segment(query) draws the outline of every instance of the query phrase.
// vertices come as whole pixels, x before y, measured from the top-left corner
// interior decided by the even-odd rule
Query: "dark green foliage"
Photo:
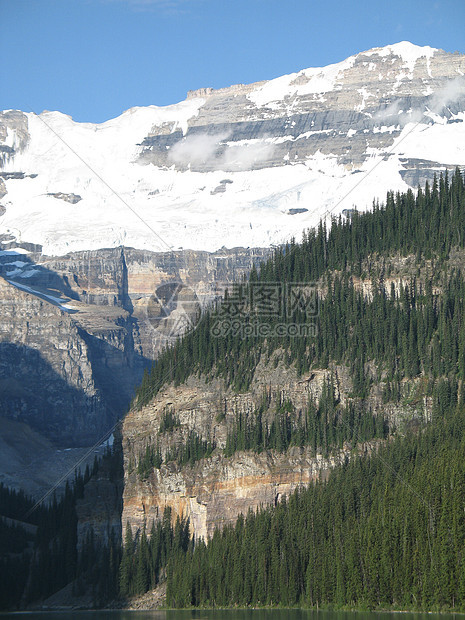
[[[465,247],[465,184],[458,170],[449,183],[448,176],[417,194],[388,195],[386,204],[346,221],[334,221],[328,232],[324,225],[306,234],[302,244],[290,243],[249,278],[255,284],[319,281],[324,293],[318,300],[318,332],[303,339],[286,335],[262,337],[233,334],[213,335],[214,322],[230,310],[235,299],[246,298],[242,324],[251,324],[258,316],[252,300],[253,287],[245,281],[225,297],[222,306],[204,315],[198,327],[161,356],[137,401],[141,406],[167,381],[182,382],[193,372],[222,376],[235,390],[247,389],[260,357],[278,352],[284,362],[302,372],[334,362],[344,364],[352,370],[353,391],[346,407],[337,402],[331,380],[325,387],[320,402],[311,404],[308,411],[295,411],[290,403],[281,402],[271,417],[265,404],[249,415],[238,413],[233,430],[227,435],[226,457],[238,450],[285,450],[290,446],[309,445],[326,453],[345,443],[386,437],[387,429],[381,416],[374,418],[365,402],[374,382],[384,381],[383,400],[421,406],[426,396],[433,404],[431,425],[379,446],[377,454],[353,459],[335,470],[326,482],[320,481],[272,507],[239,518],[235,526],[214,533],[213,538],[172,554],[167,564],[168,604],[175,606],[316,605],[465,609],[465,522],[463,512],[465,469],[465,321],[465,283],[460,270],[450,270],[447,263],[451,249]],[[432,277],[421,283],[412,278],[397,290],[384,285],[386,259],[412,254],[420,261],[431,260]],[[377,258],[377,268],[368,275],[375,284],[369,299],[354,285],[354,278],[365,278],[366,258]],[[298,308],[284,319],[299,326],[308,323],[308,318]],[[273,327],[279,319],[258,317]]]
[[[149,445],[146,446],[145,452],[139,460],[137,467],[137,472],[142,479],[147,478],[153,469],[154,468],[158,469],[161,465],[163,461],[161,453],[157,443],[157,446]]]
[[[121,452],[108,449],[101,461],[96,459],[92,468],[87,467],[84,475],[77,473],[72,484],[67,483],[64,493],[60,499],[54,497],[50,504],[34,507],[34,501],[1,486],[2,507],[8,514],[38,524],[35,537],[18,527],[9,528],[9,541],[3,541],[3,529],[0,521],[0,568],[2,575],[0,582],[0,608],[7,608],[22,602],[33,603],[46,598],[72,582],[74,594],[78,595],[90,590],[97,605],[114,598],[118,590],[117,579],[120,561],[120,542],[113,537],[107,545],[95,540],[90,534],[80,554],[77,549],[77,528],[76,501],[83,497],[85,485],[93,475],[97,474],[100,467],[104,467],[110,480],[116,480],[122,476]],[[8,553],[14,540],[16,544],[15,554]],[[20,556],[17,551],[23,551]]]
[[[159,433],[169,432],[176,428],[180,425],[179,421],[170,409],[166,409],[163,414],[159,429]]]
[[[35,503],[33,499],[26,496],[23,492],[10,489],[2,484],[0,486],[0,610],[17,607],[27,582],[28,572],[34,541],[34,535],[27,525],[36,524],[43,511],[40,510],[26,518],[27,513],[31,510]]]
[[[25,553],[15,554],[0,557],[0,610],[17,609],[20,603],[22,594],[26,584],[30,561],[29,554]]]
[[[164,461],[166,463],[174,461],[181,467],[188,464],[193,465],[196,461],[210,457],[216,446],[215,442],[208,440],[204,440],[194,431],[190,431],[186,440],[174,446],[168,450],[163,459],[159,446],[147,445],[143,456],[138,460],[137,471],[141,479],[147,478],[154,468],[159,469]]]
[[[190,463],[190,465],[203,458],[208,458],[212,453],[216,446],[215,443],[209,440],[202,440],[195,431],[190,431],[186,441],[171,449],[167,453],[165,457],[165,462],[174,461],[181,467]]]
[[[238,450],[251,450],[258,453],[264,450],[273,450],[284,453],[290,446],[302,447],[309,446],[316,452],[322,452],[326,457],[332,450],[342,448],[344,442],[356,443],[376,438],[385,438],[389,430],[383,416],[374,416],[363,401],[358,403],[352,402],[346,407],[340,406],[336,399],[332,380],[324,384],[319,403],[311,402],[306,412],[296,411],[290,401],[286,401],[277,406],[271,423],[263,417],[264,410],[263,406],[248,416],[242,413],[237,414],[235,424],[228,433],[224,453],[228,457]]]
[[[76,492],[68,483],[63,496],[59,501],[55,496],[52,502],[43,513],[38,525],[34,555],[31,568],[31,576],[27,593],[27,600],[31,601],[41,598],[45,598],[61,588],[74,579],[76,571],[77,555],[76,543],[77,539],[76,527],[77,521],[75,509]]]
[[[33,541],[34,537],[25,530],[20,524],[13,523],[11,524],[6,522],[2,519],[0,519],[0,545],[1,555],[13,553],[19,553],[23,551],[27,548],[29,542]]]
[[[88,592],[92,594],[93,603],[98,607],[116,599],[119,593],[119,569],[121,561],[121,541],[112,533],[109,541],[105,543],[96,539],[92,530],[90,530],[78,557],[76,573],[76,578],[73,584],[73,595],[78,596]]]
[[[154,588],[165,575],[166,565],[171,557],[181,557],[194,547],[189,535],[189,524],[188,520],[177,519],[174,528],[171,523],[171,509],[166,507],[162,519],[153,524],[148,537],[144,529],[138,538],[134,539],[129,523],[127,523],[124,547],[120,568],[120,594],[125,597],[132,596],[144,593],[148,590]]]
[[[270,411],[270,395],[265,393],[262,406],[246,415],[238,412],[225,449],[226,457],[238,450],[283,452],[292,446],[308,446],[327,455],[344,445],[392,435],[381,415],[374,417],[366,401],[374,385],[382,383],[382,401],[411,405],[421,411],[426,398],[432,405],[432,421],[379,445],[374,455],[352,458],[327,478],[270,507],[238,518],[235,526],[216,531],[210,541],[190,540],[188,522],[179,519],[173,528],[169,509],[149,532],[127,529],[122,553],[116,540],[102,546],[90,533],[81,553],[77,554],[75,499],[82,494],[88,474],[42,512],[26,597],[29,601],[43,598],[74,579],[75,594],[92,589],[96,603],[111,600],[118,589],[123,597],[141,594],[166,579],[168,603],[173,606],[320,605],[465,610],[465,320],[465,278],[452,259],[454,250],[465,247],[465,182],[458,169],[449,181],[448,175],[415,194],[388,194],[385,204],[346,220],[340,218],[306,233],[301,244],[289,243],[229,293],[220,305],[204,314],[196,328],[163,353],[150,372],[146,372],[134,403],[140,407],[149,402],[166,381],[183,382],[193,373],[222,377],[227,385],[238,391],[248,389],[259,360],[293,365],[299,373],[340,364],[350,368],[353,389],[345,406],[337,401],[333,380],[328,381],[318,402],[312,402],[307,411],[297,411],[289,401],[279,401],[274,411]],[[175,414],[166,410],[158,432],[168,434],[170,448],[163,458],[158,445],[147,445],[136,466],[143,479],[164,462],[176,461],[180,467],[211,455],[217,446],[193,432],[183,439]],[[300,306],[281,308],[279,316],[263,314],[255,297],[270,284],[279,287],[301,282],[318,283],[317,316],[308,316]],[[11,601],[18,601],[26,582],[25,569],[7,557],[0,559],[0,569],[13,576],[0,581],[0,594],[11,591]],[[397,288],[385,284],[397,257],[415,256],[421,278],[412,277]],[[307,327],[315,322],[318,329],[304,337],[276,331],[279,324]],[[10,515],[28,511],[30,505],[20,497],[8,496]],[[237,320],[240,329],[219,333],[214,329],[223,319]],[[269,328],[267,335],[246,332],[258,322]],[[368,277],[373,283],[370,297],[362,292],[361,282]]]
[[[25,520],[25,516],[28,512],[34,506],[35,502],[31,497],[26,496],[22,490],[10,489],[0,482],[0,516],[7,517],[21,521],[26,520],[28,523],[37,524],[39,518],[40,510],[36,511]]]
[[[0,610],[4,610],[17,605],[20,599],[26,583],[32,548],[34,539],[34,535],[22,527],[20,523],[16,523],[6,522],[0,518]]]
[[[216,531],[208,545],[201,541],[187,552],[171,556],[168,565],[168,604],[174,607],[205,606],[236,606],[278,605],[386,607],[465,610],[464,566],[465,562],[465,521],[463,517],[463,503],[465,496],[465,408],[461,405],[455,409],[441,410],[439,419],[421,434],[396,439],[371,457],[354,458],[334,471],[327,482],[318,482],[271,507],[239,518],[235,526]]]

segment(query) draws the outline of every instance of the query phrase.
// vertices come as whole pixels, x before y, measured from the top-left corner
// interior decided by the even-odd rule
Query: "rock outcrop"
[[[222,380],[212,379],[208,381],[192,377],[183,385],[176,387],[169,385],[162,389],[151,403],[140,410],[133,409],[125,418],[121,427],[125,475],[122,522],[130,524],[135,532],[162,517],[165,507],[171,507],[173,519],[178,516],[189,517],[192,535],[206,537],[210,536],[215,528],[234,523],[238,515],[260,506],[274,503],[294,490],[328,474],[335,465],[351,457],[354,452],[372,451],[377,441],[354,445],[345,444],[343,448],[326,457],[310,448],[290,448],[286,453],[278,453],[270,450],[259,453],[249,452],[237,452],[226,458],[223,452],[228,431],[232,429],[238,413],[249,416],[263,404],[264,394],[268,394],[267,415],[271,421],[278,402],[291,401],[296,411],[305,411],[311,399],[319,399],[325,382],[333,380],[338,400],[345,404],[353,387],[348,368],[339,366],[324,370],[311,372],[308,376],[298,377],[295,372],[273,359],[267,364],[260,362],[255,372],[254,380],[248,392],[237,394],[226,388]],[[164,463],[144,478],[137,472],[137,463],[144,453],[147,445],[158,445],[163,456],[172,448],[185,442],[191,430],[205,439],[213,440],[217,446],[212,456],[182,467],[173,461]],[[381,394],[374,388],[370,398],[374,413],[381,413],[392,423],[398,424],[424,414],[412,407],[393,407],[383,404]],[[160,423],[168,410],[180,425],[168,432],[159,433]]]
[[[216,253],[196,252],[157,253],[124,248],[73,253],[60,257],[43,256],[40,247],[25,243],[18,245],[13,238],[3,237],[0,249],[0,301],[2,308],[0,327],[0,395],[3,419],[9,430],[3,446],[10,457],[0,463],[0,480],[14,486],[21,486],[35,494],[48,487],[76,461],[82,457],[82,448],[91,446],[110,429],[127,408],[144,370],[156,357],[161,347],[177,337],[209,302],[223,292],[225,286],[248,272],[253,264],[269,254],[269,250],[248,250],[239,248]],[[178,289],[179,293],[165,294]]]
[[[14,110],[0,112],[0,167],[17,152],[21,152],[27,145],[29,140],[28,125],[27,116],[23,112]],[[15,137],[13,139],[9,138],[11,134]]]
[[[54,193],[48,193],[48,195],[54,197],[54,198],[62,200],[71,204],[76,204],[82,199],[81,196],[71,193],[69,194],[61,192],[56,192]]]
[[[153,361],[163,345],[172,341],[188,326],[190,306],[197,304],[200,309],[222,294],[227,286],[241,278],[270,255],[271,250],[266,248],[246,248],[223,249],[213,253],[186,250],[160,253],[124,247],[72,253],[59,257],[49,257],[42,254],[40,248],[25,244],[19,251],[16,242],[3,241],[3,253],[0,257],[0,275],[23,286],[54,294],[58,293],[79,303],[74,303],[75,319],[84,330],[94,335],[112,330],[119,331],[124,341],[124,328],[132,341],[125,344],[126,351],[133,347],[136,355]],[[183,304],[173,292],[167,296],[167,287],[182,286],[191,295],[191,302]],[[121,347],[116,342],[114,333],[110,338],[117,349]],[[131,391],[137,379],[130,377]]]
[[[0,296],[2,307],[0,339],[0,366],[2,413],[4,417],[28,423],[32,428],[61,445],[88,445],[99,437],[116,419],[116,414],[107,408],[103,396],[98,387],[91,363],[89,347],[75,320],[66,312],[39,297],[19,289],[5,280],[0,279]]]
[[[337,457],[326,459],[308,449],[292,448],[285,454],[276,454],[269,452],[259,454],[247,453],[238,453],[227,459],[217,455],[180,470],[174,465],[155,470],[148,482],[139,481],[134,474],[127,480],[124,495],[123,525],[129,521],[134,531],[138,531],[145,525],[162,518],[165,507],[170,507],[174,518],[183,516],[189,518],[192,534],[206,539],[211,536],[216,528],[234,524],[239,514],[247,514],[249,509],[255,510],[261,506],[273,504],[296,489],[325,476],[335,464],[343,461],[349,455],[342,451]]]
[[[237,157],[227,155],[242,146],[245,158],[253,170],[281,166],[286,162],[293,163],[305,162],[319,153],[333,156],[339,164],[354,170],[360,169],[373,149],[387,152],[408,122],[434,122],[423,113],[428,111],[450,118],[465,108],[465,88],[456,84],[457,91],[441,98],[441,92],[450,80],[457,80],[465,71],[464,56],[448,54],[440,50],[418,57],[409,68],[401,52],[388,54],[385,48],[378,48],[365,53],[361,53],[334,67],[334,84],[329,84],[330,80],[325,70],[309,69],[281,79],[284,84],[273,87],[273,81],[245,85],[241,84],[217,90],[206,88],[188,92],[188,99],[199,97],[207,99],[198,114],[190,120],[188,133],[173,129],[168,135],[153,128],[142,144],[141,160],[160,166],[169,166],[174,162],[177,167],[204,172],[220,168],[226,171],[238,170]],[[214,157],[185,160],[171,156],[170,150],[182,141],[195,140],[196,136],[217,138]],[[415,187],[431,177],[441,164],[430,161],[428,166],[418,166],[411,160],[405,160],[402,175],[405,181]],[[249,140],[264,144],[274,142],[272,146],[249,162],[245,152]],[[310,86],[319,80],[329,82],[326,88],[317,84]],[[415,176],[408,173],[415,169]]]
[[[374,450],[379,440],[346,444],[325,456],[307,447],[292,447],[283,453],[269,450],[240,452],[225,457],[228,433],[235,430],[239,414],[243,420],[253,420],[259,409],[269,429],[279,406],[291,402],[292,416],[299,416],[307,410],[310,401],[318,402],[327,383],[333,384],[336,401],[343,407],[354,401],[352,376],[347,366],[330,364],[327,369],[315,369],[302,376],[284,363],[284,353],[278,350],[267,360],[264,355],[255,369],[250,387],[246,392],[236,393],[219,378],[190,376],[183,385],[166,384],[151,402],[140,409],[134,408],[125,416],[121,428],[125,472],[122,523],[130,522],[134,532],[162,517],[165,507],[171,507],[173,519],[179,516],[188,517],[194,536],[210,537],[215,528],[234,523],[238,515],[274,503],[294,490],[328,474],[335,465],[358,454]],[[433,405],[432,398],[424,393],[423,377],[412,380],[405,379],[401,388],[404,396],[399,403],[385,402],[382,383],[374,370],[367,367],[367,372],[373,371],[373,383],[365,404],[375,416],[383,416],[390,429],[416,428],[430,418]],[[422,281],[430,279],[435,270],[431,262],[426,260],[419,271],[413,257],[390,257],[390,275],[385,282],[385,291],[390,291],[392,285],[397,292],[415,277]],[[183,466],[165,457],[187,442],[193,433],[216,446],[210,457]],[[161,466],[141,473],[137,467],[148,446],[157,447],[163,460]],[[370,299],[375,283],[369,279],[353,278],[354,287]],[[463,251],[453,251],[450,258],[451,267],[463,263]],[[376,261],[376,256],[364,261],[363,267],[368,274]],[[325,297],[327,287],[323,279],[316,283],[320,296]],[[167,413],[172,421],[168,430],[163,430]]]

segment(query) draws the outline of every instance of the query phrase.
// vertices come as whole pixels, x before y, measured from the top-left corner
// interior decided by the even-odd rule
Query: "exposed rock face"
[[[0,482],[9,487],[23,490],[27,495],[39,498],[53,487],[59,479],[63,481],[60,487],[64,487],[66,478],[78,462],[83,472],[87,465],[92,466],[95,456],[103,455],[103,448],[96,450],[85,447],[59,447],[47,438],[40,432],[34,430],[26,423],[0,416]]]
[[[12,238],[4,237],[0,246],[0,301],[2,308],[0,327],[0,396],[5,432],[2,451],[10,456],[0,462],[0,479],[11,486],[20,486],[35,494],[46,489],[84,454],[78,446],[90,446],[106,433],[126,409],[147,365],[151,363],[162,346],[179,335],[187,326],[181,319],[189,316],[194,294],[198,309],[222,292],[225,283],[239,278],[270,251],[235,249],[211,255],[205,252],[156,253],[125,248],[73,253],[62,257],[45,257],[38,246],[24,243],[19,246]],[[171,286],[183,289],[171,299],[163,299],[162,307],[156,306],[157,292]]]
[[[2,305],[2,314],[0,338],[0,365],[2,412],[4,416],[24,422],[47,437],[63,445],[87,445],[106,430],[117,416],[107,409],[97,385],[92,368],[88,346],[73,318],[52,304],[18,289],[0,278],[0,297]]]
[[[125,351],[133,348],[136,355],[152,360],[166,343],[174,340],[188,326],[182,322],[190,304],[182,306],[182,300],[166,299],[163,308],[156,308],[154,302],[161,287],[168,285],[181,285],[195,297],[201,307],[222,294],[227,286],[249,272],[251,268],[269,256],[271,251],[265,248],[221,250],[215,253],[188,251],[158,253],[130,248],[119,248],[71,253],[61,257],[50,257],[42,255],[39,248],[25,244],[30,250],[27,254],[15,255],[15,249],[5,240],[3,244],[5,254],[0,257],[0,274],[22,286],[26,285],[40,291],[54,291],[82,303],[74,304],[75,318],[83,329],[91,334],[106,333],[113,330],[122,334],[125,329],[130,340],[125,341]],[[131,391],[137,381],[132,375],[127,381],[131,383]],[[113,345],[117,347],[115,336],[108,335]]]
[[[124,306],[127,296],[121,250],[110,260],[105,260],[104,253],[97,263],[99,270],[88,260],[87,265],[88,278],[96,283],[97,293],[89,298],[90,304],[79,300],[87,295],[79,290],[77,276],[71,274],[72,260],[46,259],[36,263],[34,257],[39,261],[44,258],[32,252],[21,253],[17,250],[2,250],[0,271],[5,279],[0,279],[2,363],[0,375],[3,387],[3,415],[24,422],[60,447],[90,446],[111,427],[126,408],[148,362],[134,344],[134,321]],[[106,306],[97,305],[95,301],[111,303]]]
[[[217,297],[222,295],[226,287],[241,278],[271,254],[271,250],[266,248],[246,248],[223,249],[213,253],[189,251],[181,251],[156,253],[126,248],[125,253],[128,295],[132,309],[132,315],[137,322],[138,338],[142,353],[153,360],[162,346],[172,341],[190,325],[188,316],[190,309],[196,310],[196,301],[203,307]],[[181,298],[178,304],[172,296],[173,305],[170,309],[168,299],[163,305],[167,320],[157,321],[158,317],[164,318],[164,314],[158,315],[153,303],[159,295],[157,293],[165,284],[183,284],[191,294],[193,299],[183,306]],[[176,315],[176,310],[181,310],[181,315]],[[187,317],[187,323],[182,321]],[[194,322],[196,317],[190,317]]]
[[[249,163],[252,169],[282,166],[284,162],[304,162],[318,153],[336,156],[338,163],[355,170],[361,167],[372,149],[387,150],[399,136],[406,123],[419,121],[427,110],[448,118],[465,108],[465,85],[450,102],[438,95],[449,80],[456,79],[465,73],[465,61],[462,55],[450,55],[438,49],[433,56],[423,55],[413,62],[411,79],[405,79],[409,71],[401,55],[386,54],[384,49],[378,48],[351,58],[341,64],[335,84],[325,90],[316,87],[305,94],[305,87],[318,77],[313,69],[304,70],[294,76],[273,95],[270,81],[215,90],[208,88],[188,92],[188,98],[202,97],[207,99],[198,114],[190,120],[188,133],[174,130],[170,133],[159,132],[155,126],[142,144],[144,148],[140,157],[158,166],[175,165],[181,169],[189,169],[204,172],[219,167],[224,170],[233,171],[238,169],[237,158],[227,155],[246,141],[273,142],[273,146]],[[183,140],[188,141],[198,136],[218,137],[214,158],[184,161],[171,157],[170,150]],[[427,171],[439,167],[438,162],[429,162],[429,167],[413,179],[407,174],[403,175],[406,182],[419,180],[422,184],[431,176]],[[422,123],[434,122],[429,118],[424,117]],[[218,186],[215,193],[226,191]]]
[[[363,184],[362,206],[372,203],[373,191],[415,187],[439,171],[465,164],[462,136],[465,116],[465,56],[402,44],[360,53],[335,66],[306,70],[268,82],[189,92],[187,101],[172,107],[134,109],[103,125],[79,124],[59,113],[27,114],[16,111],[0,112],[0,242],[0,299],[6,311],[2,314],[2,374],[6,416],[44,432],[50,441],[82,443],[98,436],[125,408],[147,362],[197,317],[200,309],[264,257],[268,251],[249,249],[219,250],[209,255],[201,249],[240,244],[248,245],[281,243],[336,207],[350,217],[357,200],[351,192],[376,159],[378,181]],[[237,400],[226,394],[226,418],[218,424],[207,411],[220,410],[204,385],[196,395],[201,412],[181,413],[185,433],[190,420],[215,432],[220,446]],[[282,472],[289,490],[297,482],[286,477],[290,470],[281,457],[263,455],[249,466],[251,480],[269,471]],[[295,467],[310,476],[326,466],[305,453],[293,456]],[[176,244],[201,250],[151,252],[160,238],[169,246]],[[257,392],[239,401],[246,411],[254,407],[264,384]],[[301,386],[294,395],[296,407],[305,406],[306,388]],[[417,121],[421,124],[412,145],[403,137]],[[212,487],[209,480],[223,476],[212,462],[212,476],[206,479],[203,495]],[[79,150],[81,161],[56,138],[56,133]],[[231,461],[227,476],[238,479],[240,468]],[[188,478],[178,487],[195,490]],[[278,391],[284,380],[278,376],[272,383]],[[201,530],[211,532],[208,515]],[[260,498],[250,489],[251,505]],[[114,162],[101,154],[114,151]],[[158,422],[147,433],[154,436]],[[350,193],[349,204],[340,203]],[[162,490],[165,478],[156,482]]]
[[[82,199],[81,196],[71,193],[72,194],[68,194],[61,192],[58,192],[54,193],[49,193],[48,195],[53,197],[70,203],[71,204],[76,204]]]
[[[217,527],[234,524],[239,514],[247,514],[249,509],[255,510],[261,506],[273,504],[299,487],[303,487],[327,473],[335,464],[343,461],[346,456],[344,452],[336,457],[327,459],[312,454],[311,450],[294,448],[284,455],[268,452],[260,454],[246,453],[237,453],[227,460],[218,455],[180,470],[174,465],[163,467],[155,471],[148,482],[139,481],[134,473],[127,479],[124,494],[123,524],[129,521],[134,531],[140,530],[145,525],[162,518],[165,507],[171,507],[173,517],[181,516],[189,517],[192,533],[197,537],[209,538]]]
[[[125,479],[122,522],[124,526],[128,520],[135,531],[160,518],[166,505],[171,507],[173,518],[180,516],[189,517],[193,535],[206,537],[211,535],[215,527],[233,523],[239,514],[277,501],[280,497],[289,495],[293,490],[325,475],[337,464],[348,458],[354,446],[347,445],[340,451],[326,458],[308,448],[291,448],[285,454],[268,451],[260,453],[238,452],[227,459],[223,454],[228,429],[232,428],[238,411],[247,416],[262,404],[265,392],[270,396],[266,415],[271,420],[278,400],[290,400],[297,411],[305,411],[311,398],[319,399],[324,382],[333,379],[338,399],[345,404],[352,387],[350,376],[345,367],[335,367],[331,369],[313,372],[308,376],[299,378],[293,370],[284,368],[281,362],[275,366],[273,359],[269,364],[259,363],[249,392],[236,394],[225,388],[221,380],[206,381],[191,377],[185,384],[178,387],[166,386],[149,405],[139,411],[133,410],[124,419],[122,427]],[[146,446],[158,444],[163,455],[171,447],[181,444],[192,429],[204,439],[215,440],[217,447],[212,457],[181,468],[174,462],[163,463],[160,469],[154,469],[147,479],[142,479],[135,467]],[[381,395],[373,391],[371,403],[375,412],[383,409],[383,414],[397,423],[405,417],[414,418],[418,412],[391,408],[382,405]],[[165,411],[170,411],[178,420],[181,425],[170,432],[159,433],[160,424]],[[369,451],[374,446],[367,444],[358,448]]]
[[[253,380],[247,392],[238,394],[227,388],[222,380],[191,377],[181,386],[166,385],[151,402],[140,410],[132,409],[122,422],[122,443],[124,458],[125,482],[123,498],[123,526],[129,521],[135,531],[161,517],[166,506],[171,507],[173,518],[184,516],[190,519],[192,534],[209,537],[216,527],[234,523],[239,514],[266,504],[273,504],[282,496],[289,495],[293,490],[327,474],[337,464],[357,453],[374,450],[377,441],[354,445],[347,444],[327,458],[309,448],[290,448],[285,454],[266,450],[258,454],[253,452],[237,452],[230,457],[223,456],[228,432],[232,430],[239,413],[246,419],[266,403],[263,419],[271,423],[278,404],[290,400],[297,415],[307,410],[310,400],[319,401],[325,383],[332,382],[337,400],[344,406],[352,399],[352,380],[347,366],[332,366],[323,370],[314,370],[300,378],[294,369],[283,366],[282,352],[276,351],[269,361],[261,360],[255,371]],[[164,462],[159,469],[154,469],[144,478],[137,471],[137,464],[147,445],[158,446],[163,457],[173,448],[184,444],[192,431],[204,439],[213,441],[217,446],[211,457],[183,467],[172,461]],[[402,429],[428,419],[432,408],[431,398],[414,399],[415,405],[384,403],[381,384],[376,380],[366,401],[374,415],[384,415],[391,428]],[[387,292],[393,284],[396,291],[411,278],[409,257],[392,259],[394,271],[385,284]],[[369,298],[372,292],[373,281],[354,279],[354,286]],[[160,433],[160,424],[168,411],[176,421],[176,427]],[[323,281],[316,284],[320,295],[325,296],[325,285]],[[431,265],[425,264],[425,273],[429,272]]]
[[[6,161],[16,153],[24,149],[27,145],[29,138],[27,117],[22,111],[10,110],[8,111],[0,112],[0,165]],[[11,134],[15,137],[12,139],[8,138]]]

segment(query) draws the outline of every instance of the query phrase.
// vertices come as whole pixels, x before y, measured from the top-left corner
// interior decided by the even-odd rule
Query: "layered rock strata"
[[[325,382],[332,381],[340,404],[347,403],[352,387],[350,375],[347,368],[341,366],[314,372],[302,377],[273,359],[267,364],[260,362],[256,370],[253,383],[247,393],[237,394],[225,388],[223,381],[218,379],[207,381],[192,377],[183,385],[176,387],[169,385],[162,389],[151,403],[140,410],[133,409],[125,418],[122,425],[122,439],[125,475],[122,524],[130,523],[134,533],[145,526],[149,529],[152,521],[161,518],[165,507],[171,507],[173,520],[179,517],[189,518],[193,536],[210,537],[215,528],[234,523],[238,515],[265,505],[274,503],[294,490],[328,474],[331,469],[356,453],[372,450],[377,441],[354,445],[345,444],[343,448],[326,457],[307,448],[290,448],[285,454],[272,451],[255,452],[237,452],[230,457],[225,457],[223,452],[228,431],[232,429],[239,413],[246,417],[252,415],[267,399],[267,409],[263,419],[272,420],[277,403],[291,401],[297,413],[305,411],[311,399],[319,399]],[[192,430],[204,439],[213,440],[217,446],[211,457],[183,467],[172,461],[153,469],[145,479],[137,473],[137,463],[144,453],[147,445],[158,445],[163,456],[172,448],[185,442]],[[369,403],[374,413],[385,415],[391,424],[401,425],[423,417],[423,408],[383,405],[381,391],[373,388]],[[168,432],[158,433],[165,413],[170,412],[180,425]]]

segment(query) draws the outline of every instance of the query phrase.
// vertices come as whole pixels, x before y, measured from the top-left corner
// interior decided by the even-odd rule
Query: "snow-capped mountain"
[[[58,112],[26,113],[12,110],[0,113],[0,235],[42,245],[45,254],[59,255],[72,251],[124,245],[157,251],[180,247],[213,251],[223,246],[269,246],[297,236],[327,213],[338,214],[355,206],[366,209],[376,197],[383,201],[387,189],[404,190],[432,177],[433,171],[465,164],[465,56],[405,42],[360,53],[339,63],[322,68],[310,68],[269,81],[217,90],[205,89],[189,92],[186,101],[166,107],[133,108],[102,124],[78,123]]]

